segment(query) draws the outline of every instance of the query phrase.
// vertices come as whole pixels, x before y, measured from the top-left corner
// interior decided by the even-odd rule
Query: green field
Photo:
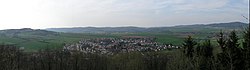
[[[124,36],[148,36],[155,37],[157,42],[162,43],[171,43],[176,45],[181,44],[182,38],[168,33],[59,33],[56,35],[49,35],[51,34],[45,35],[38,35],[33,33],[27,32],[22,32],[24,33],[20,33],[15,36],[11,36],[1,35],[0,38],[0,43],[3,44],[10,44],[14,45],[18,47],[23,47],[25,50],[26,51],[30,52],[37,51],[40,49],[49,48],[62,48],[63,46],[63,44],[68,44],[77,42],[82,39],[100,38],[118,38]]]

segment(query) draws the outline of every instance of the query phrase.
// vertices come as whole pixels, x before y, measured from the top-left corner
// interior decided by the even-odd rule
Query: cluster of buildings
[[[86,53],[96,53],[107,54],[111,54],[121,52],[130,52],[137,51],[141,52],[154,51],[159,51],[171,48],[180,48],[177,46],[167,45],[159,44],[153,40],[155,40],[156,39],[152,37],[136,36],[124,36],[126,37],[118,38],[106,38],[88,39],[84,39],[78,42],[79,43],[71,44],[67,44],[64,46],[64,50],[76,51],[80,51]]]

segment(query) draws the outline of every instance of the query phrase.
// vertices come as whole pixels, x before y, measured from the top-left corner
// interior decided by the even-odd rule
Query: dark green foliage
[[[10,45],[0,45],[0,69],[3,70],[8,70],[16,68],[19,68],[20,63],[19,60],[20,62],[19,58],[20,60],[19,56],[21,56],[20,52],[17,48]]]
[[[227,45],[226,46],[229,59],[228,58],[230,65],[231,63],[231,69],[235,69],[233,70],[238,69],[245,67],[244,66],[244,61],[242,60],[243,58],[242,48],[239,47],[239,45],[238,40],[239,40],[237,35],[236,35],[235,31],[232,31],[229,36],[229,40],[227,41]]]
[[[195,59],[198,63],[199,67],[199,69],[204,70],[211,70],[213,67],[213,60],[214,62],[213,55],[213,46],[211,44],[210,40],[206,40],[206,41],[200,44],[199,43],[196,49],[196,54],[197,54]]]
[[[183,52],[187,55],[185,56],[192,57],[193,57],[194,50],[194,46],[198,43],[195,41],[194,40],[191,36],[187,36],[189,37],[185,39],[183,44],[184,50]]]
[[[170,57],[169,58],[168,54],[157,52],[150,52],[144,53],[138,52],[124,53],[120,53],[112,55],[105,55],[90,53],[84,53],[76,51],[70,51],[70,52],[66,50],[63,51],[46,49],[47,50],[42,50],[38,52],[33,52],[31,53],[18,51],[20,50],[15,47],[11,46],[0,45],[0,70],[166,70],[167,63]]]
[[[245,60],[246,64],[246,66],[245,64],[246,68],[250,68],[250,40],[249,42],[250,38],[249,36],[250,30],[249,32],[249,28],[250,27],[246,28],[244,32],[244,37],[243,35],[244,39],[243,45],[244,51],[243,50],[244,54],[244,57],[246,61]]]
[[[232,31],[229,36],[229,39],[227,41],[226,47],[229,51],[233,52],[238,50],[235,49],[239,48],[239,46],[238,39],[239,41],[237,34],[236,36],[236,32],[234,31]]]
[[[239,43],[238,42],[239,39],[238,36],[237,36],[235,31],[232,31],[229,36],[229,38],[226,42],[225,48],[223,52],[218,54],[218,59],[221,64],[222,67],[225,67],[221,69],[225,69],[236,70],[239,69],[245,69],[246,62],[245,64],[245,62],[243,49],[241,48]],[[219,41],[218,43],[220,43]]]
[[[210,40],[206,40],[205,42],[200,45],[199,43],[196,49],[197,56],[201,56],[207,58],[211,58],[213,55],[213,46],[211,44]]]
[[[217,40],[218,43],[220,48],[221,48],[224,53],[226,47],[225,46],[226,42],[225,37],[222,31],[221,30],[218,36],[219,38]]]

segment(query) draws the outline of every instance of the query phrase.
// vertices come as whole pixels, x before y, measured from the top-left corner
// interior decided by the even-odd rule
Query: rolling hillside
[[[218,23],[203,25],[205,24],[191,25],[185,25],[170,27],[152,27],[148,28],[138,27],[83,27],[67,28],[49,28],[45,30],[58,32],[73,33],[111,33],[118,32],[122,33],[127,32],[134,32],[132,33],[141,32],[172,32],[181,31],[181,32],[185,31],[189,32],[190,31],[197,30],[201,31],[206,30],[212,31],[216,30],[215,31],[219,29],[219,30],[222,29],[240,29],[245,28],[243,27],[248,25],[248,24],[240,22],[231,22],[227,23]]]

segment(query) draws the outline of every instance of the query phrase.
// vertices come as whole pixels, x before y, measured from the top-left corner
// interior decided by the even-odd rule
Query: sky
[[[127,26],[150,27],[160,27],[180,25],[203,24],[238,21],[243,22],[248,22],[243,16],[249,17],[249,0],[0,0],[0,29],[12,29],[27,28],[40,29],[49,28],[72,27],[86,27],[90,26],[97,27],[114,27]]]

